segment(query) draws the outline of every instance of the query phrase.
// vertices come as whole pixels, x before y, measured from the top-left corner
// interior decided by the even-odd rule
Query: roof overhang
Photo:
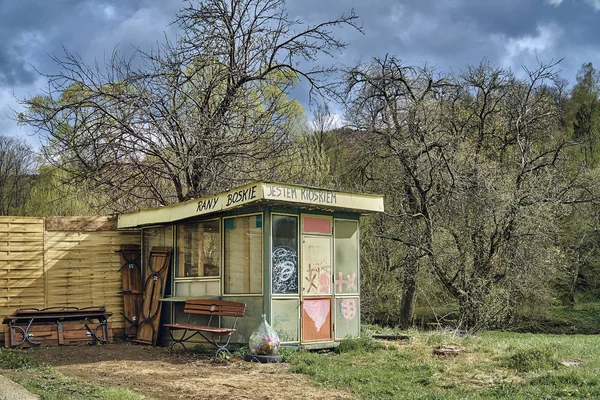
[[[151,225],[167,224],[186,219],[196,217],[205,216],[245,206],[264,203],[291,205],[329,211],[347,211],[362,214],[366,214],[384,211],[384,199],[382,195],[363,194],[342,192],[310,187],[266,182],[257,182],[233,189],[227,192],[168,206],[152,209],[141,210],[118,215],[118,228],[130,228]]]

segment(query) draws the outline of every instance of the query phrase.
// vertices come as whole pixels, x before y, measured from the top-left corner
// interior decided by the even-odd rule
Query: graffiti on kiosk
[[[293,200],[300,200],[303,202],[326,204],[336,204],[337,200],[336,193],[332,192],[310,189],[299,189],[282,186],[272,185],[267,185],[266,197],[273,198]]]
[[[340,310],[340,314],[347,320],[353,320],[355,317],[357,313],[357,309],[356,300],[354,299],[344,299],[346,300],[342,300],[339,304]]]
[[[321,294],[330,292],[330,274],[331,266],[314,266],[310,264],[308,266],[307,274],[304,279],[306,280],[303,290],[306,293],[319,293]]]
[[[348,291],[351,291],[352,289],[356,290],[357,289],[356,284],[356,277],[357,277],[356,273],[346,275],[346,279],[344,279],[344,276],[342,272],[338,272],[340,273],[338,274],[339,278],[334,281],[334,283],[337,287],[337,292],[340,293],[344,291],[343,289],[344,285],[345,284]]]
[[[285,246],[281,246],[274,249],[272,254],[273,270],[272,281],[273,289],[273,293],[297,293],[298,286],[297,259],[297,254],[296,250]]]

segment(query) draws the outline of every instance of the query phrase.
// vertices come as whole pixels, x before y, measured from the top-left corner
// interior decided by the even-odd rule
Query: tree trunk
[[[414,256],[409,257],[405,266],[404,271],[400,312],[400,319],[399,324],[400,328],[405,329],[409,328],[412,324],[416,299],[418,264],[418,259]]]
[[[575,292],[578,280],[579,272],[579,256],[578,259],[575,263],[574,267],[570,274],[572,274],[571,279],[569,291],[569,304],[572,308],[575,304]]]
[[[464,330],[469,331],[473,330],[480,325],[481,321],[482,315],[481,305],[479,301],[469,294],[466,294],[459,299],[459,314],[460,312],[459,320]]]

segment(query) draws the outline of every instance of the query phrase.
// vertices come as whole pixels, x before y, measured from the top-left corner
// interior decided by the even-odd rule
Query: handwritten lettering
[[[229,206],[256,198],[256,190],[257,186],[256,185],[249,188],[244,189],[231,193],[227,195],[227,201],[226,206]]]
[[[306,202],[326,204],[336,204],[337,202],[336,194],[333,192],[324,191],[309,189],[300,189],[300,199]],[[298,200],[298,189],[283,186],[271,185],[267,185],[266,197],[273,198],[279,198],[293,200]]]
[[[202,200],[198,201],[197,210],[196,212],[199,212],[207,210],[213,210],[216,206],[218,202],[219,198],[215,197],[210,199]]]
[[[320,191],[309,189],[301,189],[301,199],[312,203],[316,203],[335,204],[337,201],[336,194],[332,192],[328,192]]]
[[[271,197],[291,199],[297,199],[297,192],[296,188],[290,188],[281,186],[267,185],[268,191],[267,197]]]

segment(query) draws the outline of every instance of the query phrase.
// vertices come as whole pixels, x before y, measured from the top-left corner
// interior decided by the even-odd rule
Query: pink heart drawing
[[[330,311],[330,305],[329,300],[323,299],[317,300],[304,300],[304,309],[309,317],[314,321],[318,333],[325,322]]]

